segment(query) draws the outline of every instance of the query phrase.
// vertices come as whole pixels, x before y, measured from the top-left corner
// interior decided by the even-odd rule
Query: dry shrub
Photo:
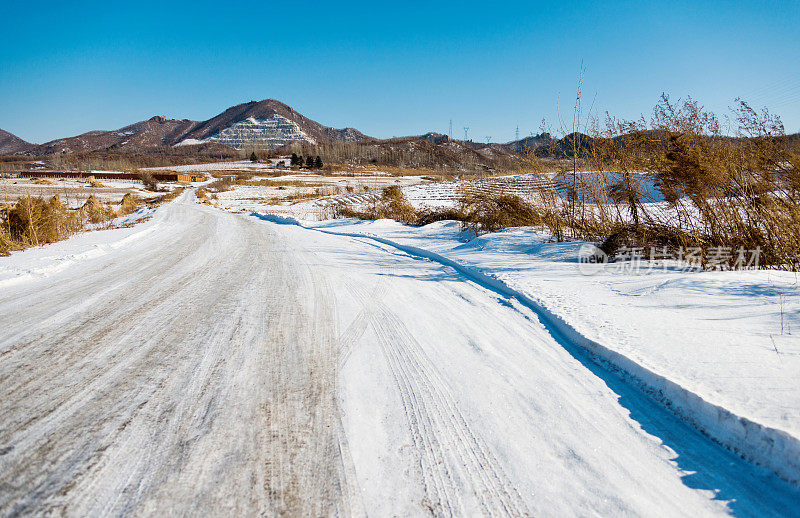
[[[518,196],[504,193],[495,194],[479,193],[465,193],[460,200],[460,211],[463,215],[462,226],[471,230],[478,234],[488,232],[494,232],[511,227],[528,226],[537,226],[542,224],[542,219],[532,204],[527,202]]]
[[[146,190],[155,192],[159,190],[158,184],[151,172],[145,171],[139,173],[139,176]]]
[[[348,206],[341,206],[336,208],[334,212],[334,217],[344,218],[348,217],[352,217],[369,220],[382,219],[393,219],[399,222],[410,225],[418,225],[419,214],[415,208],[410,204],[399,186],[390,186],[383,189],[381,199],[365,210],[360,211]]]
[[[183,193],[186,187],[178,187],[169,191],[162,195],[150,198],[144,200],[149,206],[154,207],[173,200]]]
[[[94,195],[91,195],[80,209],[79,212],[82,216],[88,219],[91,223],[95,224],[110,220],[117,216],[116,212],[109,207],[104,205],[98,201]]]
[[[759,262],[763,266],[797,270],[800,266],[800,170],[780,119],[766,111],[757,112],[741,100],[733,112],[734,136],[724,134],[715,115],[705,110],[695,101],[689,99],[681,103],[673,103],[664,95],[655,112],[652,125],[657,137],[652,139],[646,148],[649,160],[642,165],[659,180],[659,188],[677,216],[676,226],[696,239],[691,245],[700,247],[705,255],[708,247],[726,247],[734,249],[761,250]]]
[[[56,183],[48,179],[42,178],[36,178],[35,180],[34,178],[34,183],[38,185],[53,185]]]
[[[0,228],[0,256],[4,256],[8,255],[13,250],[17,249],[17,244],[13,241],[5,228]]]
[[[227,177],[226,178],[222,178],[208,184],[205,188],[208,191],[217,193],[226,191],[230,190],[233,186],[235,182]]]
[[[195,193],[198,200],[202,202],[203,203],[211,205],[210,204],[212,203],[207,190],[203,188],[198,188]]]
[[[678,251],[690,247],[707,245],[700,236],[694,235],[671,226],[648,223],[637,225],[621,225],[603,240],[599,247],[604,252],[612,259],[619,255],[624,249],[640,248],[642,257],[653,259],[660,257],[664,252],[674,254]]]
[[[136,211],[143,203],[141,199],[134,195],[130,193],[126,193],[123,197],[120,203],[120,207],[119,211],[120,215],[126,215]]]
[[[339,205],[333,208],[333,218],[356,218],[364,220],[373,220],[378,219],[375,213],[370,211],[360,211],[348,205]]]
[[[376,207],[376,213],[379,218],[393,219],[406,224],[416,224],[417,218],[417,210],[409,203],[402,190],[399,186],[390,186],[383,189],[382,193],[381,200]]]
[[[607,115],[604,130],[593,130],[593,145],[585,157],[592,174],[579,174],[573,171],[561,175],[561,200],[537,200],[536,208],[545,207],[549,215],[543,218],[563,225],[560,232],[553,232],[558,239],[575,238],[604,242],[603,246],[610,251],[622,246],[643,248],[646,256],[651,246],[662,249],[699,248],[702,259],[721,247],[731,250],[760,250],[759,266],[800,270],[800,151],[795,140],[786,136],[780,119],[766,111],[758,112],[741,100],[733,110],[729,127],[724,131],[717,117],[691,98],[674,103],[665,94],[655,108],[651,120],[623,121]]]
[[[427,225],[435,222],[451,220],[458,221],[464,221],[466,218],[465,214],[460,210],[456,208],[444,208],[440,209],[426,209],[418,211],[416,225],[421,226]]]
[[[92,188],[100,188],[105,187],[105,185],[96,180],[94,176],[90,176],[86,178],[86,183]]]
[[[64,239],[81,228],[81,224],[78,218],[61,203],[59,197],[55,196],[48,200],[28,196],[20,199],[11,207],[5,207],[2,212],[3,226],[0,248],[5,253],[12,249],[49,243]]]
[[[9,254],[13,250],[17,249],[19,246],[12,237],[10,233],[9,222],[9,215],[14,206],[10,204],[0,204],[0,255],[4,256]]]

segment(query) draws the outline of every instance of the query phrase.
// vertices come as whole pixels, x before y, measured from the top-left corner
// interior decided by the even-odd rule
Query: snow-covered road
[[[797,514],[800,491],[709,441],[613,372],[601,368],[540,323],[533,311],[440,265],[364,239],[328,235],[294,226],[279,225],[198,205],[189,192],[134,229],[106,232],[104,254],[80,253],[80,238],[46,247],[52,262],[61,254],[80,258],[0,287],[0,515],[61,513],[71,515],[257,514],[324,515],[618,515]],[[40,248],[0,261],[31,262],[46,263]]]

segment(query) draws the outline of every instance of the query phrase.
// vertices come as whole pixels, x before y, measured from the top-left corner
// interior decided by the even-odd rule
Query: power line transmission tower
[[[515,132],[515,140],[518,141],[519,139],[519,128],[517,125]]]
[[[452,139],[453,129],[453,123],[452,119],[450,119],[449,124],[449,129],[448,136],[451,140]]]
[[[469,127],[464,127],[464,132],[465,136],[464,140],[467,141],[468,141],[468,135]]]
[[[489,144],[491,140],[491,136],[485,136],[487,145]]]

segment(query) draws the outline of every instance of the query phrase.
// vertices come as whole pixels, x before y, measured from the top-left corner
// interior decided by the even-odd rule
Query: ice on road
[[[0,514],[133,515],[195,514],[212,515],[531,515],[796,514],[800,492],[762,469],[749,464],[695,432],[616,373],[601,368],[549,332],[529,309],[464,279],[451,269],[365,240],[323,234],[294,226],[279,225],[198,205],[190,192],[157,211],[143,236],[45,275],[3,286],[0,297]],[[57,256],[60,243],[49,248]]]

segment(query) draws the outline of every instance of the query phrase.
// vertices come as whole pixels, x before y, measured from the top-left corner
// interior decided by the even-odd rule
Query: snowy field
[[[237,186],[231,191],[220,195],[221,207],[238,211],[252,211],[281,214],[305,220],[322,220],[330,218],[336,206],[347,206],[361,211],[380,200],[382,189],[394,185],[400,186],[409,203],[417,209],[438,209],[455,207],[464,193],[487,194],[507,193],[527,199],[537,198],[543,188],[564,191],[565,182],[571,181],[567,177],[554,174],[521,174],[461,180],[436,181],[426,176],[393,176],[376,171],[353,174],[348,177],[302,173],[298,174],[288,174],[272,180],[279,181],[297,179],[320,187],[318,193],[311,187],[295,186],[285,187],[281,193],[271,189],[261,189],[245,186]],[[656,202],[662,201],[652,186],[644,180],[642,186],[649,206],[657,210]],[[591,183],[591,177],[597,173],[586,172],[578,174],[585,177],[584,182]],[[295,194],[306,195],[309,199],[288,199]],[[280,197],[287,198],[286,202],[278,202]],[[281,170],[262,169],[273,173]]]
[[[412,229],[390,222],[327,221],[306,229],[285,218],[234,213],[202,204],[188,191],[134,227],[83,233],[69,240],[0,257],[0,479],[0,514],[131,515],[368,515],[387,516],[696,515],[799,516],[800,489],[773,474],[789,474],[795,457],[789,448],[756,466],[697,431],[714,416],[682,413],[686,403],[706,401],[759,425],[797,438],[797,348],[789,333],[797,332],[797,284],[785,274],[750,272],[719,276],[678,272],[621,276],[607,270],[585,277],[577,271],[575,244],[550,244],[531,231],[502,232],[466,242],[453,222]],[[782,295],[783,335],[778,324],[777,293]],[[768,333],[776,339],[777,352],[765,348]]]
[[[268,162],[260,162],[254,163],[249,160],[218,162],[199,164],[195,164],[161,167],[144,168],[143,170],[165,170],[179,172],[207,172],[211,173],[215,172],[238,171],[250,171],[254,172],[263,171],[270,171],[275,168],[277,160],[272,160]]]
[[[102,203],[118,203],[125,194],[130,193],[141,197],[152,196],[153,193],[145,190],[143,184],[139,181],[101,179],[96,181],[102,186],[92,187],[85,181],[80,179],[58,178],[49,178],[46,183],[33,178],[2,178],[0,182],[0,203],[5,202],[9,203],[26,196],[49,198],[55,195],[59,196],[62,202],[72,208],[81,207],[92,194]],[[165,183],[159,185],[168,189],[173,186]]]
[[[306,219],[324,219],[331,216],[333,206],[355,200],[377,199],[384,187],[397,186],[408,188],[429,182],[424,176],[395,176],[378,172],[359,174],[320,174],[284,171],[281,176],[262,176],[254,175],[249,181],[260,185],[233,185],[230,190],[218,193],[215,201],[220,207],[230,210],[244,212],[266,211],[285,214]],[[281,170],[269,170],[274,173]]]

